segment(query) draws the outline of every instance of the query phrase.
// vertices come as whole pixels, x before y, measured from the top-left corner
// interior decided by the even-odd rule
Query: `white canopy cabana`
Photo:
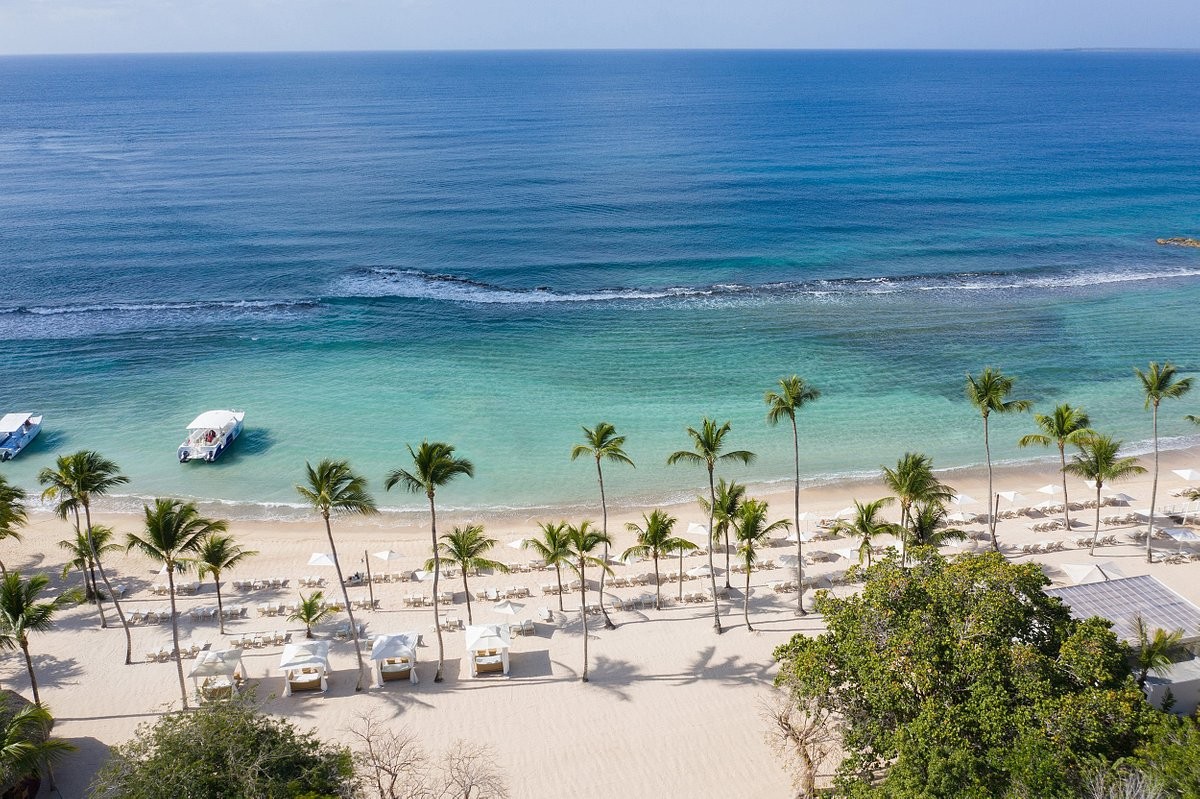
[[[245,672],[240,649],[208,651],[200,653],[188,675],[192,678],[198,694],[205,699],[210,699],[230,697],[238,693],[238,682],[245,679]]]
[[[1069,579],[1073,585],[1079,585],[1126,577],[1112,561],[1105,561],[1100,563],[1080,564],[1063,564],[1059,567]]]
[[[329,668],[329,654],[330,644],[326,641],[307,641],[285,645],[279,667],[284,672],[285,684],[283,696],[290,696],[294,690],[318,690],[322,692],[328,690],[327,675]]]
[[[395,634],[379,635],[374,642],[371,655],[376,683],[376,687],[382,687],[384,682],[408,678],[413,685],[418,683],[416,664],[417,660],[416,651],[419,639],[419,632],[407,632]]]
[[[469,625],[465,631],[465,647],[470,658],[472,676],[477,677],[481,674],[498,672],[507,675],[509,671],[509,650],[511,643],[511,635],[506,625],[493,624]]]

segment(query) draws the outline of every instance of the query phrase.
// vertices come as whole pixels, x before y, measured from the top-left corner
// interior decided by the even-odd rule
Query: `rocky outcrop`
[[[1200,248],[1200,239],[1185,237],[1173,237],[1171,238],[1159,238],[1156,240],[1158,245],[1168,246],[1191,247]]]

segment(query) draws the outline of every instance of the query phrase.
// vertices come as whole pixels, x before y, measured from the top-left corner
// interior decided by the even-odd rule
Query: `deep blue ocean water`
[[[346,456],[379,487],[386,470],[405,463],[404,445],[426,437],[450,441],[477,464],[477,477],[442,492],[448,506],[524,506],[592,501],[594,471],[566,457],[581,425],[607,418],[626,434],[638,470],[611,471],[612,492],[622,503],[695,493],[703,475],[663,463],[705,413],[733,421],[732,445],[758,451],[759,463],[728,474],[755,483],[787,478],[791,455],[788,432],[765,426],[762,394],[779,377],[796,371],[825,392],[802,416],[803,472],[811,479],[867,470],[919,448],[947,467],[981,461],[980,421],[962,397],[963,374],[991,364],[1019,377],[1019,392],[1046,410],[1061,400],[1086,405],[1097,426],[1137,443],[1150,434],[1131,367],[1158,358],[1200,372],[1200,250],[1156,246],[1156,237],[1200,234],[1200,53],[977,53],[587,52],[52,57],[0,59],[0,409],[46,413],[46,433],[20,460],[0,468],[26,487],[56,452],[95,447],[124,466],[136,495],[172,494],[247,503],[290,503],[305,459]],[[249,433],[219,465],[177,465],[174,454],[185,424],[201,409],[245,408]],[[1000,458],[1031,457],[1013,444],[1031,420],[1000,420],[993,439]],[[1162,429],[1169,437],[1193,433],[1181,415],[1200,412],[1200,394],[1164,409]],[[419,505],[406,497],[384,496],[383,505]]]

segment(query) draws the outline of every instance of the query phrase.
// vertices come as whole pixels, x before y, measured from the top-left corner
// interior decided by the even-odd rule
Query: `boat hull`
[[[192,461],[215,462],[241,434],[244,424],[244,418],[239,418],[235,424],[211,443],[204,444],[186,440],[178,449],[177,455],[180,463],[187,463]]]
[[[30,417],[33,424],[28,427],[9,434],[0,433],[0,461],[11,460],[19,455],[37,436],[40,432],[43,416]]]

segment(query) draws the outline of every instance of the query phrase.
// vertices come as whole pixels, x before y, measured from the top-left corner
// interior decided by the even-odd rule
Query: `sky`
[[[1200,0],[0,0],[0,54],[132,52],[637,48],[964,49],[1149,48],[1195,48],[1200,46]]]

